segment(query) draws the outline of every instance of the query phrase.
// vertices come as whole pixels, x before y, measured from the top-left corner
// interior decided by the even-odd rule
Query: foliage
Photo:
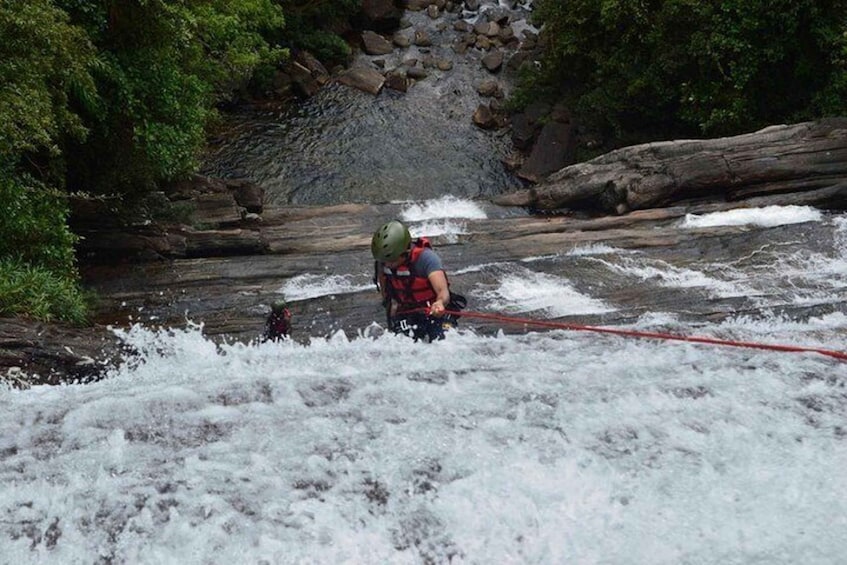
[[[311,52],[320,60],[332,63],[345,63],[352,54],[350,47],[337,33],[345,27],[348,20],[361,9],[361,0],[278,0],[285,13],[288,23],[284,36],[285,41],[295,47],[305,49]]]
[[[94,83],[89,71],[95,55],[91,45],[83,31],[69,24],[67,15],[48,0],[0,0],[0,121],[0,160],[5,163],[13,162],[24,153],[58,155],[63,138],[84,139],[87,131],[81,119],[72,106],[75,101],[90,100],[96,96]]]
[[[333,33],[321,30],[308,30],[310,31],[298,34],[294,41],[298,47],[306,50],[315,55],[319,60],[333,63],[342,64],[349,59],[352,54],[352,50],[345,40]]]
[[[97,193],[120,192],[126,196],[126,204],[133,206],[160,182],[182,177],[196,169],[198,155],[204,144],[206,127],[216,115],[215,105],[230,99],[247,85],[256,66],[281,59],[285,51],[268,44],[263,34],[279,31],[284,24],[282,10],[270,0],[194,0],[179,2],[156,0],[107,3],[108,9],[91,9],[91,0],[63,0],[63,5],[88,31],[99,52],[96,78],[103,101],[102,111],[87,117],[92,123],[92,134],[88,143],[73,148],[68,180],[75,186],[82,186]]]
[[[76,238],[69,230],[66,223],[67,209],[64,200],[31,177],[15,177],[8,171],[0,171],[0,198],[5,208],[0,218],[0,315],[27,313],[41,319],[58,319],[79,323],[85,320],[86,306],[78,283],[73,248]]]
[[[552,91],[572,104],[578,116],[619,139],[660,137],[672,134],[731,134],[774,123],[845,113],[847,78],[845,50],[847,46],[847,2],[840,0],[615,0],[540,0],[536,16],[543,22],[544,54],[540,67],[523,80],[522,100],[529,99],[528,93]]]
[[[72,247],[77,238],[71,233],[66,224],[67,210],[64,200],[36,180],[26,176],[15,178],[6,171],[0,175],[0,199],[5,207],[0,218],[0,257],[14,257],[54,271],[68,278],[72,277],[74,270],[74,257]]]
[[[8,258],[0,258],[0,316],[28,315],[44,321],[59,320],[81,325],[86,322],[87,308],[85,299],[76,280],[62,277],[47,268],[32,265],[19,260]]]
[[[312,50],[329,60],[346,60],[351,50],[337,34],[360,6],[360,0],[0,0],[0,159],[0,196],[7,209],[0,223],[0,261],[4,270],[0,290],[0,313],[27,311],[42,317],[83,318],[73,251],[75,239],[68,229],[65,190],[118,197],[126,213],[136,218],[155,208],[150,197],[163,183],[194,172],[209,124],[215,120],[217,107],[240,96],[258,70],[268,78],[287,53],[281,43]],[[63,302],[79,298],[79,310]],[[292,16],[287,30],[284,14],[289,9]]]
[[[84,311],[73,254],[74,237],[68,229],[65,190],[118,195],[129,208],[145,200],[146,195],[164,181],[181,177],[195,170],[208,123],[214,119],[216,105],[238,96],[258,66],[276,64],[286,53],[269,39],[279,35],[285,22],[280,6],[271,0],[0,0],[0,143],[0,196],[7,207],[0,223],[0,260],[3,268],[0,289],[0,313],[30,312],[38,316],[80,320]]]

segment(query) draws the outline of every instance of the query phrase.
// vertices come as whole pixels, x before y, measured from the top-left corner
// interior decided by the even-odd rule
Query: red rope
[[[633,337],[680,341],[775,351],[788,352],[811,352],[835,358],[847,362],[847,353],[833,350],[811,347],[785,345],[729,340],[705,337],[689,336],[652,332],[609,328],[576,324],[546,321],[490,314],[465,310],[461,311],[445,310],[445,314],[450,314],[470,318],[484,319],[516,324],[521,324],[577,331],[587,331]],[[421,311],[427,312],[429,310],[425,308]]]

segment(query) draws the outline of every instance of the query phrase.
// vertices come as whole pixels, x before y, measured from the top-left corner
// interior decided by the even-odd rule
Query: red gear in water
[[[291,313],[287,308],[284,300],[279,300],[272,305],[272,310],[266,321],[263,337],[263,341],[277,341],[288,337],[290,333],[290,329]]]

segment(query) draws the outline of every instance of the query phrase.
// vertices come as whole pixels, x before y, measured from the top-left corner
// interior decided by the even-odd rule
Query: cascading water
[[[358,334],[315,337],[309,343],[216,344],[195,328],[155,332],[138,326],[124,334],[137,355],[98,384],[0,391],[0,531],[2,563],[585,563],[839,563],[847,549],[843,532],[847,524],[847,363],[814,354],[793,354],[562,332],[479,335],[466,320],[461,331],[428,346],[363,327]],[[655,296],[631,327],[844,350],[847,316],[836,308],[815,309],[815,304],[839,304],[847,287],[845,218],[820,215],[810,209],[774,208],[748,212],[744,221],[763,243],[750,250],[738,249],[733,262],[696,261],[681,268],[643,252],[600,245],[580,247],[559,255],[467,267],[462,274],[478,309],[543,318],[582,313],[604,316],[618,308],[623,289]],[[755,317],[741,313],[706,327],[701,316],[661,310],[663,289],[759,308]],[[292,278],[282,290],[290,298],[365,292],[346,278]],[[437,222],[428,206],[410,205],[407,219],[413,225],[462,230],[461,223]],[[688,224],[738,222],[737,216],[720,214],[688,219]],[[799,307],[803,316],[783,314]]]
[[[847,364],[829,357],[643,340],[560,331],[519,333],[474,330],[473,320],[462,320],[460,331],[426,346],[368,327],[282,343],[217,342],[205,337],[199,327],[153,331],[140,325],[121,332],[135,354],[97,384],[0,391],[0,563],[222,563],[374,563],[835,564],[847,554]],[[551,255],[461,265],[450,273],[479,310],[543,319],[575,315],[643,330],[844,350],[847,321],[843,307],[847,282],[847,222],[844,217],[788,207],[690,217],[675,228],[692,231],[707,225],[741,224],[748,237],[731,246],[704,242],[696,255],[672,247],[622,250],[602,243],[572,247]],[[424,81],[404,97],[383,93],[377,98],[333,86],[283,120],[245,120],[243,133],[217,155],[222,169],[260,179],[277,202],[324,203],[357,200],[407,200],[399,214],[417,234],[453,238],[473,236],[471,221],[487,215],[478,204],[463,198],[496,192],[508,181],[487,144],[497,140],[449,118],[449,87],[438,98],[424,92]],[[345,273],[293,275],[278,290],[290,300],[336,305],[375,299],[368,272],[356,263]],[[374,166],[373,154],[389,160],[392,167]],[[462,245],[445,254],[459,264]]]

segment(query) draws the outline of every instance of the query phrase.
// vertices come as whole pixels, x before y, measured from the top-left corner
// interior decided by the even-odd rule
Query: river
[[[383,202],[399,200],[421,200],[449,194],[469,198],[486,197],[522,186],[519,180],[505,170],[501,161],[509,154],[510,142],[506,131],[492,134],[473,125],[471,118],[478,104],[488,102],[476,93],[476,84],[495,77],[480,66],[481,53],[474,50],[459,56],[450,46],[461,35],[450,27],[438,29],[444,17],[434,20],[422,12],[406,12],[410,27],[400,32],[409,37],[415,29],[425,30],[435,45],[428,47],[411,46],[387,56],[370,56],[360,52],[353,64],[370,66],[379,59],[388,70],[409,59],[439,58],[452,63],[450,71],[427,68],[428,78],[413,83],[405,94],[386,88],[377,96],[332,83],[308,100],[281,111],[245,108],[228,117],[204,164],[204,172],[213,176],[247,178],[262,185],[271,204],[327,205],[349,202]],[[532,2],[513,11],[512,27],[519,32],[533,28],[525,22]],[[495,2],[483,1],[481,11],[462,14],[468,23],[474,23],[488,10],[497,7]],[[498,80],[506,94],[511,90],[510,78],[501,73]]]
[[[228,268],[256,285],[260,268],[277,272],[277,293],[298,307],[297,340],[265,343],[211,339],[199,323],[155,330],[150,309],[138,313],[140,324],[117,330],[136,354],[94,384],[0,390],[0,563],[294,564],[303,563],[751,564],[841,564],[847,551],[847,363],[821,354],[772,351],[497,324],[478,327],[470,317],[441,343],[417,344],[346,316],[351,304],[375,301],[367,270],[351,252],[348,270],[286,272],[310,257],[268,256]],[[472,310],[541,321],[572,319],[640,331],[706,336],[717,339],[844,350],[847,321],[843,308],[847,283],[847,219],[805,207],[766,208],[686,217],[661,233],[680,233],[680,244],[619,247],[606,242],[562,245],[560,251],[515,256],[506,240],[502,256],[477,262],[462,252],[474,243],[475,225],[489,214],[476,198],[497,192],[515,182],[496,163],[498,138],[457,125],[448,138],[429,127],[431,116],[413,128],[415,98],[383,93],[376,100],[332,86],[314,101],[282,118],[245,120],[226,167],[249,171],[269,186],[278,202],[392,201],[417,235],[432,235],[442,241],[453,279],[473,299]],[[381,135],[350,136],[354,115],[372,123],[384,114],[403,115],[403,127],[386,126]],[[716,224],[736,230],[724,238],[689,236]],[[334,320],[319,328],[308,324],[310,314]],[[256,301],[240,287],[231,300]],[[150,295],[167,291],[148,282]],[[405,131],[420,136],[406,144]]]

